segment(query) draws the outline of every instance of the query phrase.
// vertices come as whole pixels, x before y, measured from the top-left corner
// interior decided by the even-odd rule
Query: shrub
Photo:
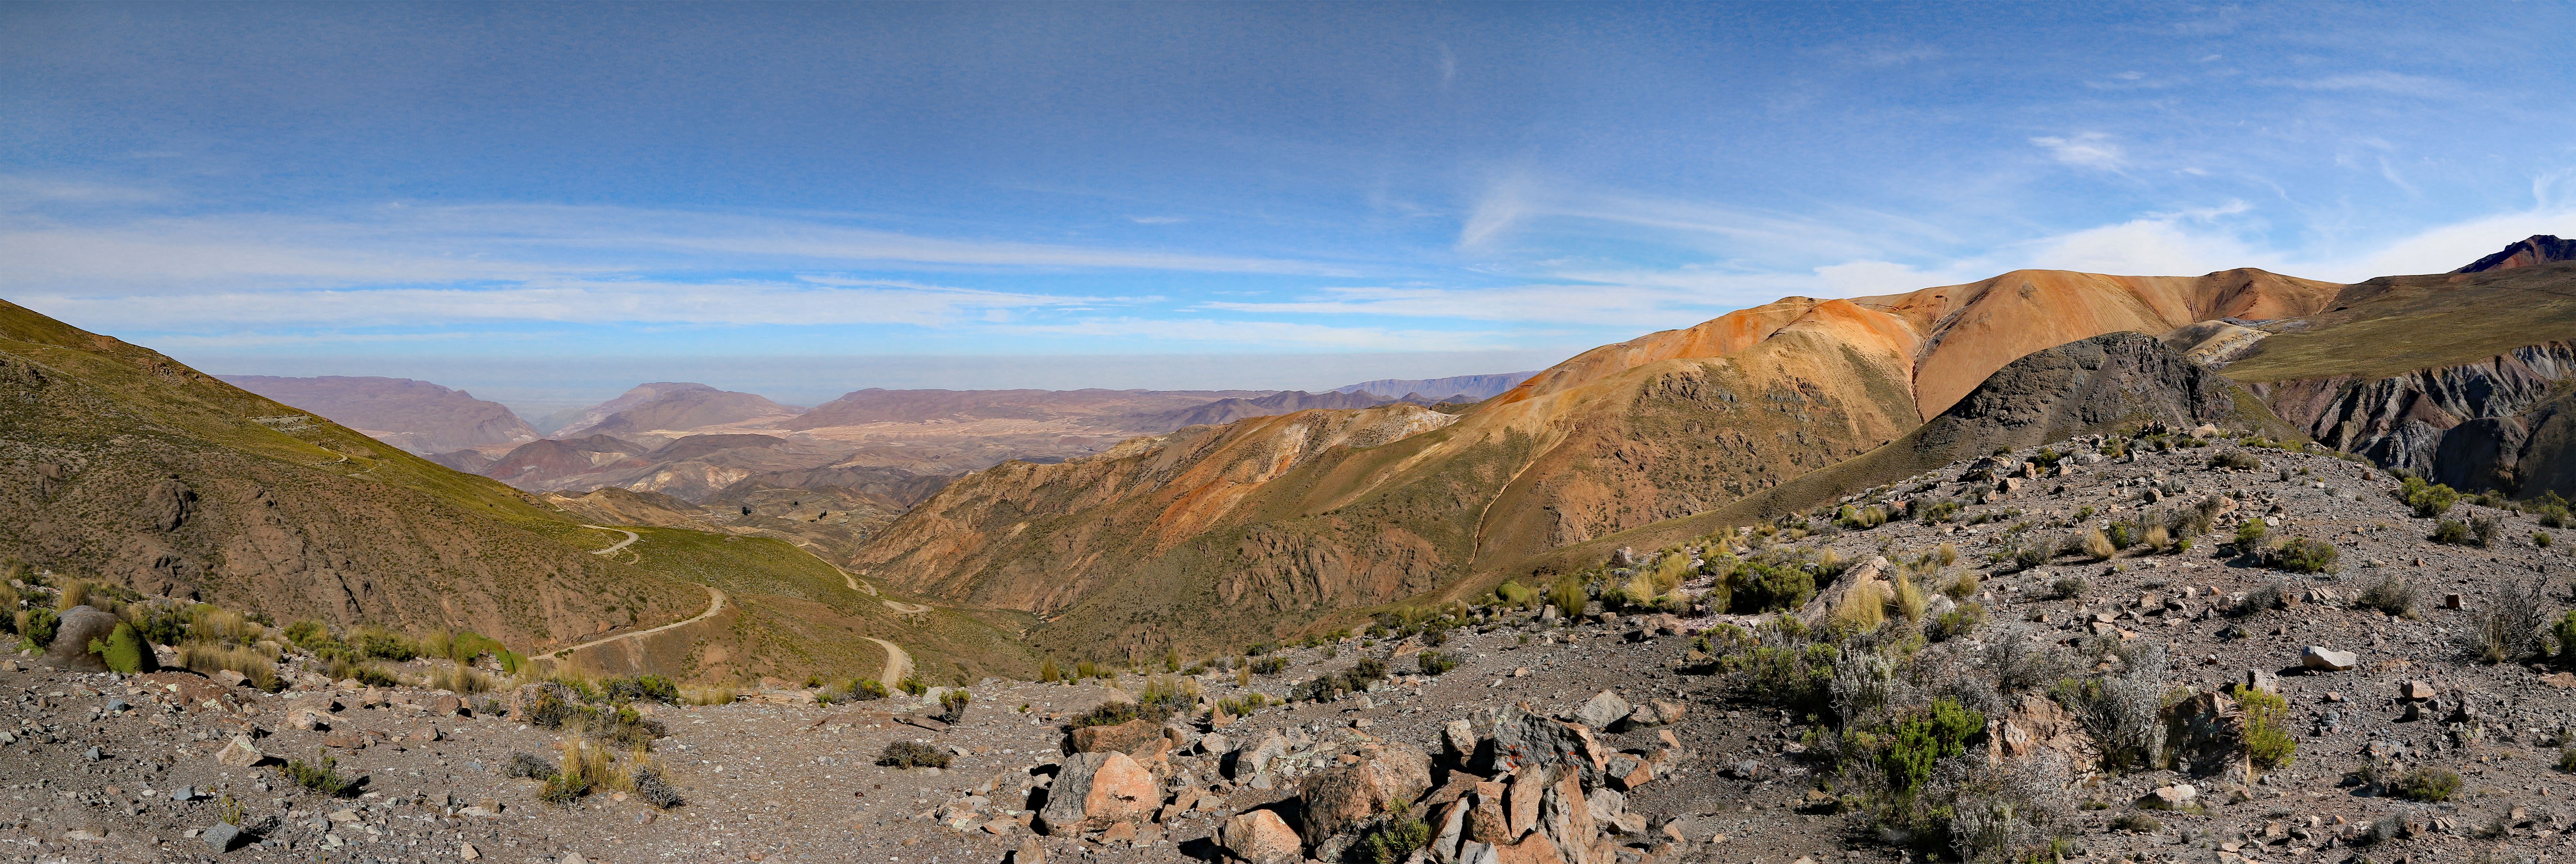
[[[917,697],[925,694],[930,687],[928,683],[913,675],[906,675],[898,683],[897,688],[908,695]]]
[[[887,744],[876,761],[877,765],[901,768],[932,767],[946,769],[950,763],[950,755],[937,747],[913,741],[897,741]]]
[[[1797,608],[1815,595],[1815,576],[1804,567],[1793,563],[1749,560],[1740,563],[1722,579],[1728,586],[1728,611],[1743,614]]]
[[[2488,664],[2516,661],[2533,653],[2547,650],[2541,628],[2549,624],[2544,585],[2537,578],[2507,585],[2476,613],[2469,636],[2473,654]]]
[[[1417,654],[1417,665],[1421,674],[1433,676],[1441,675],[1456,668],[1460,662],[1453,654],[1441,651],[1427,650]]]
[[[2434,518],[2448,513],[2459,499],[2459,494],[2448,485],[2428,484],[2421,477],[2407,476],[2403,480],[2397,494],[2400,500],[2414,509],[2415,515],[2420,518]]]
[[[2163,826],[2159,820],[2143,812],[2129,812],[2115,818],[2111,824],[2112,829],[2140,833],[2154,833],[2160,831]]]
[[[1954,520],[1964,505],[1953,498],[1944,498],[1921,507],[1922,512],[1919,519],[1928,522],[1946,522]]]
[[[2433,542],[2454,545],[2466,545],[2471,542],[2472,536],[2470,526],[2462,521],[2450,519],[2441,519],[2430,537]]]
[[[2246,719],[2244,735],[2251,759],[2256,767],[2268,770],[2289,765],[2294,759],[2296,743],[2285,728],[2288,717],[2288,704],[2283,696],[2238,685],[2231,687],[2231,695],[2243,709]]]
[[[551,776],[556,772],[553,764],[535,755],[524,752],[514,752],[502,768],[504,776],[512,778],[543,779]]]
[[[1354,857],[1364,864],[1397,864],[1429,843],[1432,830],[1425,821],[1411,813],[1407,803],[1400,799],[1393,802],[1388,814],[1369,827],[1363,838],[1353,846]]]
[[[1899,721],[1886,732],[1887,746],[1876,758],[1890,789],[1900,798],[1912,797],[1931,779],[1934,764],[1940,760],[1957,756],[1964,752],[1966,740],[1985,731],[1985,718],[1982,713],[1964,708],[1950,698],[1938,698],[1926,709]]]
[[[405,662],[419,657],[422,653],[418,644],[412,640],[383,629],[370,627],[357,630],[348,640],[351,646],[362,656],[399,662]]]
[[[1981,660],[1990,671],[1997,687],[2002,693],[2009,694],[2050,684],[2064,678],[2072,670],[2072,662],[2054,642],[2031,639],[2029,631],[2016,629],[1987,640]]]
[[[288,625],[283,632],[287,639],[298,647],[318,653],[322,647],[337,643],[329,634],[328,627],[318,620],[306,619]]]
[[[2268,525],[2260,519],[2249,519],[2239,525],[2234,536],[2235,545],[2242,551],[2250,552],[2258,548],[2258,543],[2268,530]]]
[[[2169,663],[2163,646],[2126,644],[2113,649],[2126,668],[2086,680],[2061,682],[2052,695],[2062,704],[2072,710],[2094,738],[2107,766],[2115,768],[2151,767],[2162,750],[2166,730],[2161,718]]]
[[[328,797],[337,797],[349,791],[353,785],[352,781],[336,773],[336,759],[326,754],[319,755],[316,763],[309,764],[301,760],[292,760],[280,770],[283,776],[290,783],[319,792]]]
[[[2552,544],[2554,538],[2546,532],[2542,531],[2534,531],[2531,535],[2531,541],[2534,546],[2543,549],[2549,548]]]
[[[661,809],[668,809],[680,806],[685,803],[683,797],[664,778],[658,768],[643,766],[630,771],[629,781],[636,796],[651,806]]]
[[[2391,574],[2365,588],[2355,599],[2355,604],[2363,608],[2377,610],[2392,616],[2413,617],[2418,593],[2410,581],[2399,575]]]
[[[2502,518],[2491,515],[2474,515],[2470,524],[2470,530],[2477,545],[2481,547],[2491,547],[2496,537],[2502,532]]]
[[[1987,615],[1981,604],[1967,603],[1937,617],[1926,629],[1926,638],[1934,643],[1971,635],[1985,624]]]
[[[2089,582],[2081,577],[2071,575],[2062,577],[2051,583],[2049,596],[2053,599],[2082,599],[2089,593],[2090,587]]]
[[[1054,659],[1048,658],[1043,660],[1039,672],[1039,681],[1047,683],[1054,683],[1062,679],[1062,674],[1060,668]]]
[[[375,663],[366,661],[344,654],[334,654],[325,667],[327,676],[335,680],[356,680],[367,686],[387,687],[399,685],[399,680]]]
[[[559,806],[569,805],[590,793],[591,787],[587,780],[577,775],[561,773],[549,775],[537,794],[538,799],[546,803]]]
[[[956,723],[962,720],[973,699],[971,693],[963,688],[952,688],[943,692],[940,697],[941,710],[936,716],[941,721],[947,723]]]
[[[1275,675],[1285,671],[1291,667],[1291,661],[1283,655],[1271,655],[1255,658],[1248,662],[1246,666],[1253,674],[1266,675]]]
[[[2413,769],[2395,780],[2392,789],[2398,796],[2417,801],[2430,803],[2446,801],[2457,792],[2462,781],[2458,774],[2446,769],[2425,766]]]
[[[133,626],[120,621],[105,639],[92,639],[87,647],[88,653],[97,654],[111,671],[123,674],[134,674],[145,669],[153,655],[145,647]]]
[[[2295,537],[2268,550],[2263,557],[2264,565],[2273,569],[2303,573],[2320,573],[2335,571],[2339,557],[2339,549],[2329,542],[2303,537]]]
[[[14,616],[17,630],[21,636],[22,647],[27,650],[43,650],[51,644],[59,628],[59,614],[55,609],[35,608],[20,611]]]
[[[2562,748],[2557,767],[2560,772],[2576,773],[2576,746],[2567,746]]]
[[[2208,467],[2215,470],[2259,470],[2263,467],[2261,462],[2250,454],[2237,450],[2231,450],[2211,456],[2207,463]]]
[[[642,675],[632,677],[612,678],[600,683],[600,690],[606,700],[615,703],[624,703],[636,701],[651,701],[674,705],[680,698],[678,687],[668,678],[657,675]]]

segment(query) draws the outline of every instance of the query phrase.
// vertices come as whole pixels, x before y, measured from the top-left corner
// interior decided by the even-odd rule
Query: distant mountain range
[[[420,455],[494,445],[511,445],[536,439],[539,433],[502,404],[476,399],[466,392],[412,379],[343,376],[291,377],[235,375],[216,377],[241,388],[332,420],[376,439]]]
[[[1390,399],[1398,399],[1414,395],[1439,397],[1454,396],[1470,397],[1465,401],[1476,401],[1502,394],[1537,372],[1528,372],[1458,376],[1430,379],[1382,379],[1337,387],[1331,392],[1344,393],[1371,393]]]

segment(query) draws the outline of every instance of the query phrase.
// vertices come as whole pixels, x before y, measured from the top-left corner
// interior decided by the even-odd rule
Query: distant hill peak
[[[2452,272],[2462,274],[2514,268],[2564,261],[2576,261],[2576,240],[2563,239],[2553,235],[2533,235]]]
[[[1423,394],[1446,395],[1463,395],[1479,400],[1501,394],[1539,372],[1534,371],[1457,376],[1432,379],[1382,379],[1341,386],[1330,392],[1339,393],[1368,393],[1389,399],[1406,399]]]

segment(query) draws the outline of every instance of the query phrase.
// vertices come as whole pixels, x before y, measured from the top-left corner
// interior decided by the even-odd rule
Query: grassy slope
[[[2560,263],[2474,274],[2381,277],[2347,287],[2329,310],[2303,319],[2305,326],[2264,339],[2251,354],[2226,368],[2229,377],[2249,383],[2332,377],[2380,378],[2417,370],[2479,361],[2527,345],[2576,339],[2576,263]]]
[[[494,480],[447,469],[317,417],[231,386],[148,349],[85,332],[0,300],[0,362],[17,361],[9,391],[23,401],[0,422],[0,462],[19,478],[34,474],[27,463],[72,465],[74,490],[40,502],[22,488],[19,508],[0,507],[7,521],[40,520],[66,537],[66,551],[16,547],[25,530],[0,530],[0,554],[18,554],[71,575],[113,572],[109,551],[132,518],[120,510],[133,485],[174,473],[201,496],[198,518],[167,541],[177,552],[210,562],[181,587],[241,608],[422,631],[444,626],[474,627],[532,651],[686,618],[704,609],[705,594],[688,583],[711,584],[742,596],[747,631],[726,669],[690,669],[723,678],[755,668],[797,674],[879,662],[880,649],[852,635],[861,630],[903,644],[927,673],[951,677],[981,671],[1017,671],[1025,662],[995,624],[942,609],[908,622],[872,598],[850,591],[830,566],[778,540],[743,540],[679,529],[650,529],[653,555],[589,555],[614,540]],[[310,558],[315,546],[345,549],[346,579],[289,561],[287,578],[232,574],[265,529]],[[313,598],[342,590],[332,580],[362,579],[384,597],[362,597],[355,616]],[[260,525],[257,509],[238,506],[242,490],[261,490],[281,525]]]

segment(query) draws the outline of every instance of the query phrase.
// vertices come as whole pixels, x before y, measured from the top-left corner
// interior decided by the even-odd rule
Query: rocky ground
[[[1696,652],[1701,628],[1759,623],[1743,616],[1558,616],[1481,609],[1436,648],[1461,662],[1443,675],[1418,675],[1421,639],[1355,638],[1278,652],[1288,667],[1238,686],[1231,671],[1195,676],[1200,711],[1068,735],[1069,718],[1148,690],[1149,679],[1128,674],[1115,686],[983,681],[959,723],[925,720],[940,708],[911,697],[818,707],[808,691],[776,688],[719,706],[641,705],[667,731],[650,753],[684,802],[666,809],[605,790],[564,806],[540,802],[541,781],[504,775],[516,753],[552,759],[561,733],[525,723],[527,690],[461,699],[418,688],[350,689],[307,674],[276,695],[178,670],[127,676],[54,670],[28,654],[0,666],[0,698],[14,704],[0,749],[0,859],[19,861],[967,861],[1236,859],[1291,864],[1313,857],[1365,860],[1396,802],[1426,826],[1429,860],[1606,864],[1681,861],[1899,860],[1946,852],[1879,831],[1809,735],[1832,721],[1781,709]],[[2535,546],[2533,518],[2462,503],[2452,515],[2502,518],[2492,546],[2435,544],[2378,469],[2326,456],[2255,448],[2261,470],[2209,469],[2209,457],[2235,444],[2104,459],[2081,442],[2059,444],[2067,469],[2002,483],[2025,456],[1951,466],[1880,495],[1924,504],[2014,486],[1941,522],[1902,520],[1861,530],[1773,531],[1770,540],[1856,562],[1909,560],[1948,542],[1960,555],[1938,579],[1975,571],[1983,581],[1964,601],[1932,600],[1926,622],[1957,602],[1977,602],[1989,621],[1956,644],[2018,639],[2049,645],[2145,640],[2170,647],[2174,699],[2251,678],[2288,699],[2296,759],[2270,771],[2110,771],[2073,763],[2055,780],[2069,802],[2052,856],[2091,861],[2466,860],[2475,854],[2542,855],[2567,844],[2576,777],[2559,772],[2558,739],[2576,718],[2576,677],[2542,665],[2476,663],[2465,642],[2480,612],[2522,579],[2543,578],[2550,618],[2570,601],[2564,549]],[[2014,564],[1987,555],[2154,507],[2186,506],[2213,495],[2233,502],[2191,551]],[[2339,572],[2306,575],[2250,566],[2220,546],[2249,517],[2340,547]],[[1340,697],[1210,718],[1204,707],[1254,690],[1275,698],[1367,659],[1383,661],[1394,676]],[[2374,758],[2457,771],[2465,785],[2444,803],[2406,801],[2352,776]],[[1971,759],[2020,759],[2034,730],[2044,750],[2081,731],[2031,728],[2037,707],[1994,716]],[[2356,606],[2360,590],[2392,573],[2411,578],[2422,596],[2414,618]],[[331,796],[289,783],[279,763],[328,757],[358,785]],[[948,755],[946,769],[879,767],[877,757],[897,741],[920,742]],[[2309,646],[2356,655],[2332,670],[2302,660]],[[1825,614],[1840,595],[1831,583],[1805,614]],[[2068,575],[2089,583],[2078,597],[2057,594]]]

